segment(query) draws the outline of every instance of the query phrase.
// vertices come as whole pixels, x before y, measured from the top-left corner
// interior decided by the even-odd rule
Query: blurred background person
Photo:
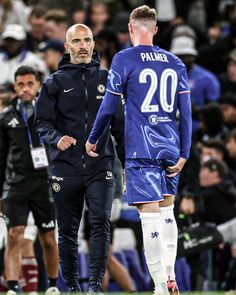
[[[59,9],[52,9],[47,12],[45,18],[46,22],[45,27],[45,33],[47,38],[51,40],[52,39],[56,39],[62,42],[65,42],[65,39],[66,33],[69,27],[68,16],[65,10]]]
[[[225,93],[227,94],[221,96],[220,101],[220,105],[223,115],[224,122],[229,130],[236,128],[236,97],[235,93],[229,92]]]
[[[40,5],[37,5],[33,6],[28,19],[29,25],[30,27],[28,33],[27,31],[26,47],[29,51],[36,52],[37,52],[39,44],[42,42],[48,41],[47,40],[45,33],[45,28],[46,22],[45,17],[47,9],[46,7],[39,4]]]
[[[0,77],[0,83],[14,83],[14,74],[18,68],[22,65],[29,65],[34,67],[37,71],[41,73],[42,78],[47,77],[47,72],[45,64],[38,56],[31,52],[25,49],[26,33],[25,29],[20,25],[14,24],[10,24],[5,27],[5,29],[2,34],[3,44],[3,50],[0,54],[0,70],[1,68]]]
[[[61,41],[52,39],[53,40],[49,40],[46,44],[40,44],[43,45],[39,47],[39,51],[40,50],[42,54],[42,58],[44,61],[48,71],[51,74],[55,72],[58,68],[59,61],[60,61],[62,57],[65,50],[64,45]]]
[[[170,51],[181,59],[185,65],[187,69],[187,73],[189,81],[191,92],[191,99],[193,104],[198,107],[202,106],[211,101],[218,101],[220,94],[220,87],[219,82],[214,74],[195,63],[198,53],[195,47],[195,42],[193,38],[184,36],[180,36],[172,39]]]
[[[219,74],[219,79],[221,90],[221,96],[222,96],[229,92],[234,93],[236,92],[236,49],[233,49],[229,54],[227,60],[227,65],[226,72],[220,75]]]
[[[29,27],[27,20],[28,20],[28,15],[30,11],[29,7],[26,6],[23,1],[19,0],[0,0],[0,33],[4,31],[6,25],[11,24],[17,24],[22,25],[26,31]]]
[[[105,69],[109,69],[112,59],[114,55],[119,49],[119,45],[117,37],[115,31],[111,28],[105,28],[96,35],[95,42],[95,47],[99,54],[101,59],[101,66]]]
[[[128,30],[129,14],[128,12],[123,11],[119,13],[118,13],[115,19],[114,24],[114,28],[116,32],[118,40],[120,50],[123,49],[128,48],[132,46],[131,43],[129,34]]]
[[[210,159],[202,164],[201,169],[199,175],[199,179],[201,188],[200,193],[203,203],[203,213],[202,215],[203,221],[212,223],[218,225],[236,217],[236,190],[233,184],[230,180],[225,178],[228,172],[228,170],[226,165],[223,161],[215,159]],[[217,290],[221,289],[223,284],[225,280],[225,276],[231,259],[232,258],[230,249],[230,245],[224,244],[218,249],[214,250],[213,255],[213,279],[217,285]]]
[[[225,124],[223,114],[221,109],[218,103],[213,102],[205,105],[201,108],[199,110],[199,127],[197,133],[196,131],[196,136],[199,141],[206,141],[210,139],[220,139],[225,140],[227,132],[227,128]]]
[[[110,14],[107,6],[106,3],[101,1],[95,0],[96,1],[91,1],[89,6],[88,9],[88,15],[87,24],[91,29],[93,33],[95,38],[96,38],[96,35],[106,27],[110,18]]]

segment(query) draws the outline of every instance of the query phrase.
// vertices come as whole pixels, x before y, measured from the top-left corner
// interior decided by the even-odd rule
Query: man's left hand
[[[172,174],[165,175],[169,177],[174,177],[179,173],[180,173],[183,168],[185,163],[186,163],[187,160],[184,158],[180,157],[176,164],[173,166],[168,166],[166,169],[167,171],[171,173]]]
[[[96,149],[96,144],[93,144],[89,143],[88,139],[85,146],[87,154],[92,157],[98,157],[98,155],[99,154],[95,153]]]

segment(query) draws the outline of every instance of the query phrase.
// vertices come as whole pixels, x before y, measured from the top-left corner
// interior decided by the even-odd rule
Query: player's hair
[[[29,66],[20,66],[16,71],[14,75],[15,81],[18,76],[22,76],[24,75],[31,74],[35,76],[36,80],[40,81],[40,77],[39,74],[33,67]]]
[[[148,19],[146,20],[150,19],[154,21],[155,22],[157,21],[157,17],[156,10],[154,8],[150,8],[150,7],[146,5],[143,5],[136,8],[131,12],[130,17],[130,22],[131,20]]]
[[[235,142],[236,140],[236,128],[234,129],[232,129],[229,133],[227,137],[227,141],[231,140],[229,139],[234,139]]]

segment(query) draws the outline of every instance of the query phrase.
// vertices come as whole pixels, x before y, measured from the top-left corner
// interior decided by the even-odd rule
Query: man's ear
[[[16,83],[14,83],[13,86],[14,91],[16,92]]]
[[[131,23],[128,23],[128,27],[129,33],[133,33],[133,28]]]
[[[156,35],[158,31],[158,27],[156,26],[155,28],[154,35]]]
[[[66,52],[70,52],[68,50],[68,46],[67,42],[64,43],[64,47],[66,50]]]

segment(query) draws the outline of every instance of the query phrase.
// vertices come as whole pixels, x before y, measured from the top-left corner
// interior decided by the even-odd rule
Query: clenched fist
[[[75,146],[77,141],[72,137],[66,135],[62,137],[61,138],[58,143],[57,146],[57,148],[61,150],[62,151],[63,151],[67,149],[73,145]]]

